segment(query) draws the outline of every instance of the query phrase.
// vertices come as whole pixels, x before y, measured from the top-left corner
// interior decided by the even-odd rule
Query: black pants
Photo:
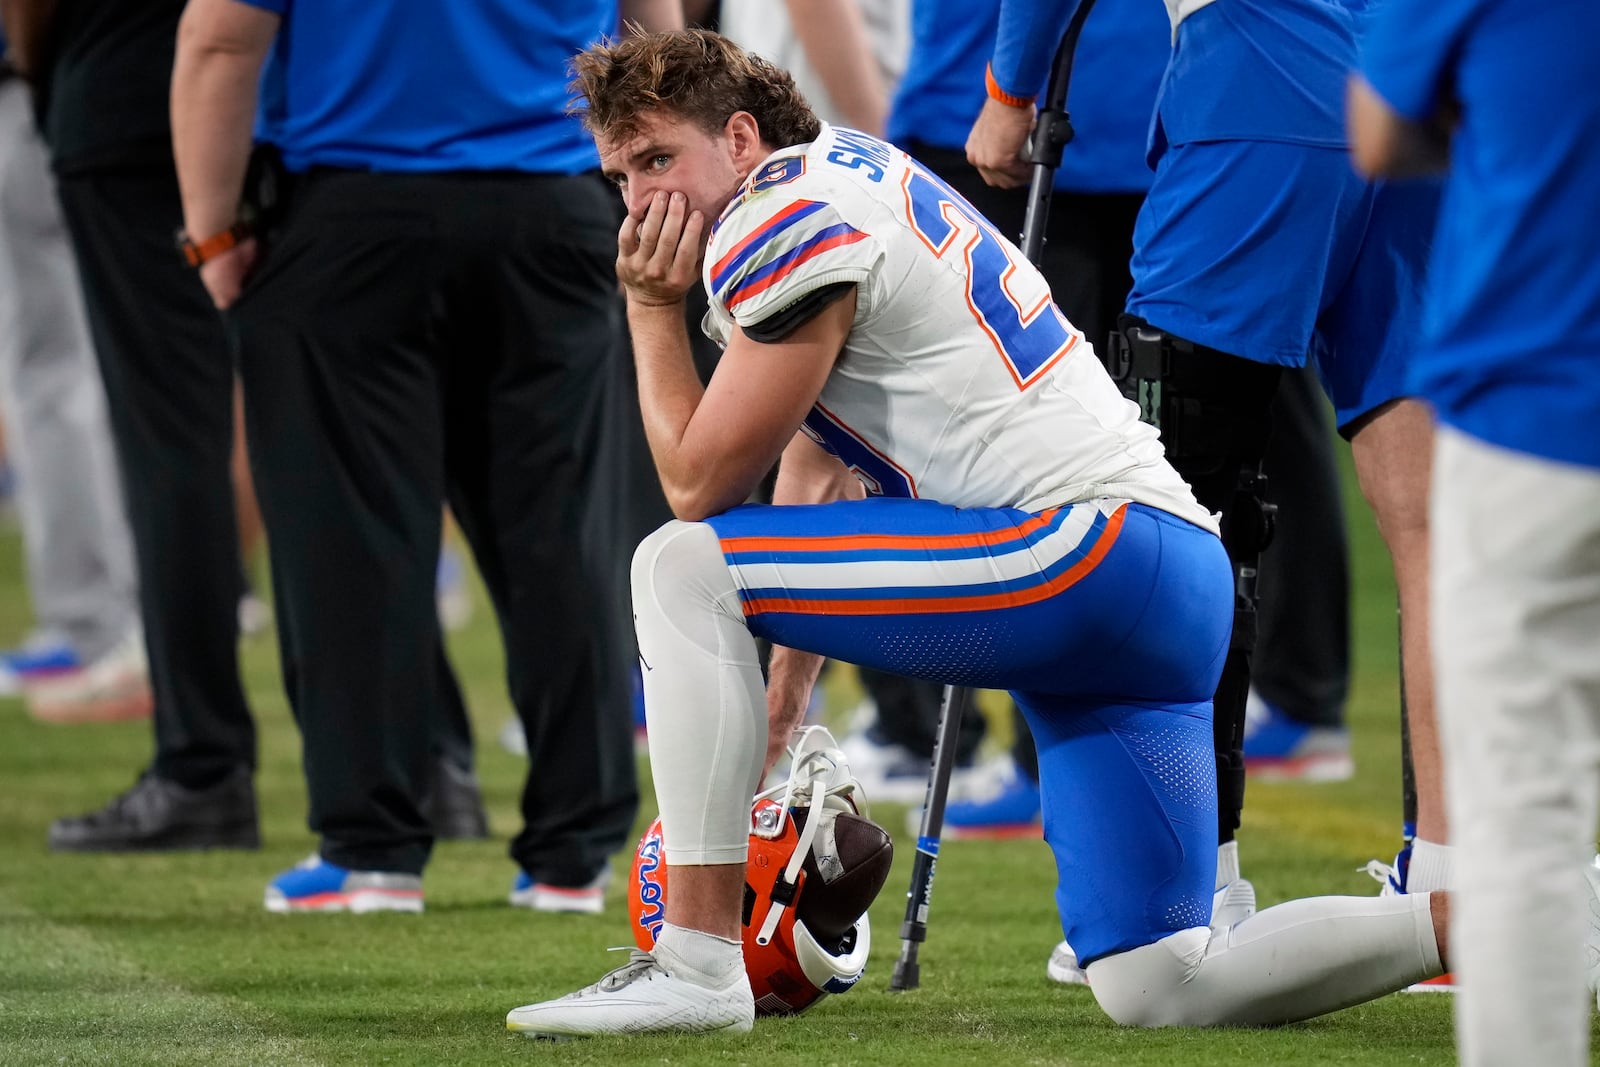
[[[512,843],[511,856],[537,880],[557,886],[584,883],[630,838],[637,803],[617,562],[620,501],[607,479],[600,431],[618,352],[613,203],[598,178],[495,174],[416,176],[317,172],[299,184],[265,263],[235,310],[253,466],[269,535],[288,692],[303,734],[312,826],[329,861],[356,868],[421,871],[432,839],[417,804],[424,786],[429,719],[439,702],[440,641],[433,595],[443,499],[448,498],[488,585],[505,641],[509,689],[528,738],[531,766],[522,799],[525,828]]]
[[[1261,558],[1258,638],[1252,664],[1251,683],[1261,696],[1298,721],[1317,726],[1343,727],[1350,680],[1350,623],[1348,549],[1329,405],[1313,368],[1285,370],[1273,401],[1272,430],[1262,468],[1267,476],[1267,498],[1278,505],[1276,534]]]
[[[237,603],[243,588],[230,472],[233,371],[223,327],[195,273],[175,253],[172,236],[182,219],[176,177],[169,166],[64,175],[58,186],[82,276],[88,317],[107,392],[110,420],[123,479],[137,563],[140,605],[154,697],[155,754],[151,771],[191,787],[203,787],[256,762],[256,732],[242,693],[237,664]]]

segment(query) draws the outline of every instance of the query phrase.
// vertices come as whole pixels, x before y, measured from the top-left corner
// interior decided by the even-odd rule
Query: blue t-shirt
[[[315,0],[242,0],[284,18],[263,78],[258,138],[278,144],[290,169],[300,171],[316,165],[398,172],[497,170],[569,174],[596,168],[599,161],[591,138],[568,112],[571,56],[617,28],[617,0],[407,0]]]
[[[1413,386],[1435,406],[1442,421],[1485,441],[1557,461],[1600,467],[1600,83],[1595,76],[1593,42],[1600,37],[1600,5],[1591,0],[1452,0],[1391,0],[1379,10],[1363,46],[1363,75],[1401,116],[1418,122],[1431,118],[1454,99],[1462,106],[1429,275],[1425,349],[1413,365]]]
[[[1272,141],[1342,148],[1345,144],[1342,104],[1346,77],[1355,60],[1357,24],[1369,0],[1217,0],[1182,21],[1161,82],[1154,121],[1150,125],[1149,158],[1153,164],[1167,145],[1222,140]],[[1004,0],[993,64],[996,81],[1009,92],[1017,86],[1039,84],[1078,0]],[[1165,17],[1165,6],[1158,0],[1144,0],[1149,5]],[[1095,18],[1093,12],[1085,25],[1085,39]]]
[[[1075,55],[1067,103],[1076,138],[1065,147],[1055,181],[1056,190],[1092,193],[1144,192],[1150,185],[1151,173],[1144,161],[1147,133],[1158,85],[1170,51],[1169,22],[1158,0],[1099,0],[1084,26]],[[961,150],[985,99],[985,67],[994,52],[1001,0],[915,0],[912,12],[912,42],[906,70],[895,97],[888,124],[889,139],[898,143],[914,139],[947,149]],[[1030,89],[1043,101],[1049,65],[1045,77]]]

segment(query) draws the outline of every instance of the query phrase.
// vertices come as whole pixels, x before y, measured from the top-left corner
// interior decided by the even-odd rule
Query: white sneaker
[[[562,887],[546,885],[535,881],[523,870],[519,868],[508,897],[511,906],[528,908],[535,911],[553,913],[601,914],[604,910],[605,892],[611,878],[611,872],[608,866],[602,869],[588,884],[576,887]]]
[[[23,692],[30,714],[40,721],[59,724],[122,721],[150,717],[153,707],[142,629],[134,627],[110,649],[92,662],[79,668],[24,681]]]
[[[1051,981],[1068,985],[1089,985],[1089,980],[1085,969],[1080,967],[1075,953],[1068,942],[1063,939],[1053,950],[1047,963],[1047,976]]]
[[[527,757],[529,752],[525,730],[520,719],[514,715],[505,721],[498,733],[497,737],[501,748],[514,756]]]
[[[1252,916],[1257,911],[1255,891],[1252,883],[1242,877],[1232,880],[1214,892],[1211,928],[1224,930]]]
[[[244,637],[255,637],[266,633],[273,623],[273,613],[271,607],[259,596],[253,592],[245,592],[237,603],[237,616],[239,632]]]
[[[1222,932],[1256,913],[1256,898],[1253,884],[1241,876],[1237,843],[1230,841],[1219,846],[1217,853],[1217,866],[1210,926],[1214,931]]]
[[[751,1030],[756,1010],[748,979],[741,969],[725,987],[706,986],[687,976],[669,974],[651,953],[632,949],[629,962],[588,987],[557,999],[516,1008],[507,1014],[506,1029],[528,1037],[554,1040],[611,1034],[684,1033],[742,1033]]]
[[[889,803],[920,804],[925,798],[931,768],[930,759],[919,755],[900,745],[878,741],[867,731],[860,731],[847,736],[838,744],[852,772],[870,799]]]

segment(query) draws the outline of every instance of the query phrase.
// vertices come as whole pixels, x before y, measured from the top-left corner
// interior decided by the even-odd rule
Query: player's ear
[[[763,148],[759,126],[754,116],[746,111],[737,111],[726,121],[725,132],[734,162],[753,166],[771,153]]]

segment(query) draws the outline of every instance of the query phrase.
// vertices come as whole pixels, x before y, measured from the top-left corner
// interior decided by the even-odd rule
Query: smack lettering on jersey
[[[874,184],[882,181],[892,160],[892,151],[888,144],[867,134],[844,128],[835,128],[833,132],[835,147],[826,156],[826,161],[849,169],[863,171]]]

